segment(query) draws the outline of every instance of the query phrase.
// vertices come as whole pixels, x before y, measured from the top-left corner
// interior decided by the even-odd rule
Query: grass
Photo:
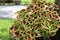
[[[47,2],[50,2],[54,4],[55,2],[55,0],[47,0]]]
[[[15,19],[0,19],[0,40],[9,40],[8,35],[8,31],[12,24],[13,24],[14,20]]]
[[[21,0],[21,4],[23,5],[28,4],[30,4],[30,0]]]

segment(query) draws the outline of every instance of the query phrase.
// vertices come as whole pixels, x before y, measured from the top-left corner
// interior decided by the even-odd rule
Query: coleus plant
[[[45,36],[44,37],[50,36],[54,36],[56,33],[56,32],[60,27],[60,16],[58,16],[58,12],[57,12],[59,8],[58,7],[56,4],[48,3],[47,4],[46,0],[32,0],[31,4],[25,9],[21,9],[23,10],[17,12],[18,16],[17,14],[17,19],[11,27],[9,33],[11,34],[10,37],[12,37],[17,40],[35,40],[36,36],[37,37]]]

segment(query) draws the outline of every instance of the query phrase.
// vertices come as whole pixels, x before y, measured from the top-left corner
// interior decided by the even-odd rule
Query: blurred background
[[[30,1],[32,0],[0,0],[0,5],[25,5],[30,4]],[[55,0],[48,0],[46,1],[54,3]]]
[[[30,0],[0,0],[0,5],[26,5],[30,3]]]

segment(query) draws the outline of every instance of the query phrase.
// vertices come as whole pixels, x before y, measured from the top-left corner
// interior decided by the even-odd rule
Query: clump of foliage
[[[57,10],[59,9],[57,5],[56,4],[48,3],[47,4],[46,0],[32,0],[31,4],[25,9],[21,9],[23,10],[17,12],[18,16],[17,15],[17,19],[14,23],[10,29],[10,31],[9,31],[11,35],[10,36],[15,38],[13,39],[20,40],[35,40],[36,36],[37,37],[45,36],[43,37],[51,36],[53,36],[57,33],[56,32],[60,27],[60,17],[58,15]]]

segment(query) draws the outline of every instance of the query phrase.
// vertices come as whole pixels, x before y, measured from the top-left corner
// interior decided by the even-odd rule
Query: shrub
[[[31,4],[25,9],[21,9],[23,10],[17,12],[18,16],[17,15],[17,19],[14,23],[10,29],[9,33],[10,31],[10,34],[13,34],[9,36],[12,37],[17,40],[35,40],[36,36],[37,37],[45,36],[43,37],[53,36],[57,33],[56,32],[60,27],[60,17],[58,15],[57,10],[59,9],[57,5],[56,4],[48,3],[44,0],[32,0]]]

